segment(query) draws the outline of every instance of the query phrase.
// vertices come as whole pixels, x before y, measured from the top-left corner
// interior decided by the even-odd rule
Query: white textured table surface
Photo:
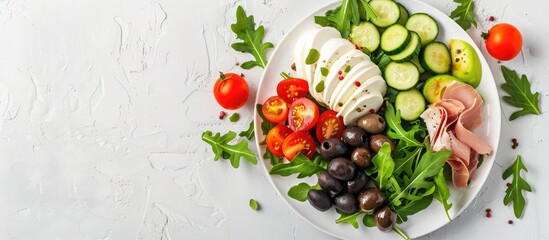
[[[222,131],[246,129],[253,113],[253,102],[262,69],[244,71],[234,64],[248,60],[249,56],[231,50],[229,46],[235,40],[230,28],[237,5],[241,5],[267,28],[266,40],[277,44],[286,31],[308,13],[328,2],[323,0],[202,1],[180,0],[4,0],[0,5],[0,239],[331,239],[294,214],[275,193],[261,167],[244,163],[235,171],[227,161],[214,162],[210,147],[199,139],[204,130]],[[548,182],[549,131],[547,114],[526,117],[510,122],[506,120],[513,110],[504,104],[500,145],[497,161],[483,190],[466,212],[445,227],[429,235],[424,239],[549,239],[549,191],[545,186]],[[521,29],[525,40],[522,55],[504,64],[529,76],[534,91],[541,91],[542,110],[548,109],[546,98],[549,92],[549,30],[546,17],[549,7],[545,0],[478,0],[477,5],[478,29],[485,31],[493,23],[485,21],[491,14],[499,21],[511,22]],[[218,70],[245,73],[251,87],[251,98],[245,108],[239,110],[241,120],[234,124],[217,119],[220,109],[213,99],[211,90]],[[504,207],[502,203],[506,182],[501,179],[502,166],[507,166],[521,153],[530,172],[525,175],[535,190],[526,194],[528,203],[522,220],[514,220],[511,207]],[[425,0],[447,14],[456,5],[449,0]],[[503,82],[498,62],[488,58],[498,84]],[[250,198],[258,199],[262,211],[252,211],[247,204]],[[511,137],[519,138],[520,146],[515,150],[511,149]],[[493,217],[489,219],[483,216],[486,208],[492,208]],[[478,30],[469,32],[481,46]],[[516,221],[512,226],[506,222],[510,219]]]

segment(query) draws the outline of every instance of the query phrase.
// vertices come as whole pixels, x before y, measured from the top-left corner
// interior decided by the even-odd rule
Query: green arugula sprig
[[[202,140],[210,145],[215,155],[214,158],[215,162],[221,158],[225,159],[229,159],[231,164],[234,168],[238,168],[240,165],[240,159],[243,158],[254,165],[258,163],[254,153],[248,148],[248,142],[245,140],[240,141],[233,145],[229,143],[235,139],[237,135],[235,132],[230,131],[223,135],[217,132],[214,136],[211,131],[207,131],[202,134]]]
[[[249,140],[251,140],[254,136],[254,121],[252,120],[249,125],[248,129],[239,133],[240,138],[241,137],[245,137]]]
[[[258,66],[262,68],[265,68],[267,64],[266,56],[266,52],[269,48],[273,48],[275,46],[270,42],[262,42],[265,32],[265,28],[261,25],[256,29],[253,15],[247,16],[242,6],[238,6],[236,13],[236,23],[231,25],[231,29],[242,42],[236,42],[231,45],[232,48],[237,51],[250,53],[256,60],[247,61],[240,65],[244,69],[249,69]]]
[[[501,66],[502,73],[506,82],[500,86],[502,89],[510,95],[508,96],[503,96],[503,100],[510,105],[522,109],[515,112],[510,116],[509,120],[513,120],[519,117],[524,116],[528,114],[533,114],[537,115],[541,114],[539,107],[539,92],[532,93],[530,84],[527,77],[523,74],[520,78],[516,72],[504,66]]]
[[[367,0],[342,0],[341,5],[335,9],[330,10],[325,13],[325,16],[315,16],[315,23],[316,23],[322,26],[330,26],[336,28],[340,32],[342,37],[346,39],[349,35],[351,30],[351,25],[358,25],[361,19],[364,20],[369,21],[376,18],[377,16],[375,12],[369,4]]]
[[[528,172],[526,167],[522,161],[522,156],[518,155],[514,163],[508,168],[503,172],[502,177],[504,180],[508,178],[513,174],[513,179],[510,185],[506,190],[506,194],[503,200],[504,204],[507,205],[512,201],[513,203],[513,207],[516,218],[520,218],[524,210],[526,203],[522,191],[532,192],[532,190],[529,184],[522,178],[520,174],[521,170]]]
[[[450,13],[450,18],[454,19],[457,24],[461,26],[464,30],[468,30],[472,25],[476,27],[477,23],[475,19],[475,8],[474,1],[472,0],[453,0],[454,2],[460,4]]]
[[[298,153],[294,159],[290,162],[285,164],[278,164],[273,166],[269,172],[269,174],[273,175],[288,176],[294,174],[298,174],[297,178],[302,178],[311,176],[318,173],[326,171],[326,169],[321,162],[325,162],[318,158],[311,160],[309,159],[301,153]]]
[[[448,201],[450,197],[450,193],[444,174],[444,169],[441,169],[439,173],[434,177],[435,189],[435,191],[433,195],[443,206],[445,210],[446,215],[449,221],[452,221],[452,219],[450,215],[449,216],[449,211],[453,205],[453,204],[448,202]]]
[[[400,115],[400,111],[395,109],[391,103],[387,102],[386,106],[385,117],[387,124],[389,128],[387,134],[390,138],[395,139],[406,142],[406,145],[410,147],[422,147],[424,146],[421,142],[416,139],[416,133],[421,132],[420,125],[413,125],[412,129],[408,131],[403,128]]]
[[[307,200],[307,196],[309,191],[312,189],[318,189],[321,187],[317,186],[311,186],[306,183],[302,182],[292,187],[291,187],[288,192],[288,196],[298,201],[303,202]]]

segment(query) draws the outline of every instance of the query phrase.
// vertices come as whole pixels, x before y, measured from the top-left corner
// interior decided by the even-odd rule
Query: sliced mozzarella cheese
[[[323,92],[321,92],[325,103],[329,105],[329,101],[334,91],[338,85],[351,70],[358,64],[365,61],[369,60],[369,57],[361,51],[357,50],[354,50],[343,55],[333,63],[325,80],[324,81],[324,85],[325,87]]]
[[[343,116],[344,124],[347,126],[353,126],[357,125],[357,122],[359,118],[369,113],[370,113],[370,109],[378,109],[383,103],[383,95],[377,91],[372,91],[367,94],[363,94],[358,98],[356,102],[354,102],[349,110]]]
[[[317,62],[317,66],[315,71],[313,75],[313,84],[311,93],[316,100],[320,102],[324,102],[324,99],[322,99],[322,95],[314,90],[317,85],[322,81],[324,81],[327,76],[323,76],[321,69],[330,69],[333,63],[343,55],[349,52],[356,50],[353,44],[347,40],[339,37],[340,38],[333,38],[327,41],[322,47],[320,51],[320,56]]]
[[[311,30],[305,33],[304,37],[300,38],[297,42],[294,49],[294,62],[295,64],[297,77],[308,80],[309,79],[306,79],[305,67],[306,67],[304,55],[304,46],[306,41],[308,41],[308,34],[310,34]]]
[[[386,83],[383,78],[379,75],[375,75],[366,81],[352,93],[350,97],[345,102],[338,111],[338,116],[343,116],[351,111],[357,108],[353,108],[355,104],[362,96],[370,94],[375,92],[380,94],[381,96],[385,95],[387,87]],[[378,108],[371,108],[377,112]],[[369,111],[371,109],[366,109]]]
[[[363,69],[359,72],[351,74],[347,77],[339,84],[331,98],[330,102],[333,110],[339,112],[340,109],[347,101],[354,92],[357,89],[370,78],[381,75],[381,72],[377,65],[372,62],[368,62],[369,66],[367,68]]]
[[[315,49],[320,52],[323,45],[329,40],[335,38],[341,38],[340,32],[334,28],[330,27],[323,27],[318,29],[314,30],[310,34],[309,40],[305,42],[304,49],[305,54],[304,59],[306,59],[311,49]],[[315,71],[317,64],[306,64],[305,68],[305,72],[307,79],[313,79],[313,75]]]
[[[344,77],[335,87],[334,89],[331,89],[332,92],[329,99],[325,100],[330,104],[328,106],[332,109],[336,109],[337,103],[335,100],[345,86],[347,87],[347,80],[352,79],[354,79],[357,74],[363,74],[364,71],[373,67],[374,64],[370,61],[364,61],[359,63],[350,70]],[[341,107],[342,103],[338,105],[341,105],[338,107]]]

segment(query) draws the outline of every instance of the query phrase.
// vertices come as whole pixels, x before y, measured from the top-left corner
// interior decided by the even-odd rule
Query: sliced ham
[[[472,132],[481,125],[483,120],[482,114],[482,110],[484,103],[482,98],[474,88],[467,84],[461,83],[456,81],[447,86],[441,100],[430,105],[421,116],[425,121],[430,138],[432,151],[438,151],[442,149],[449,149],[453,154],[447,162],[452,168],[453,172],[452,176],[454,185],[459,188],[466,187],[469,181],[476,169],[479,154],[491,154],[492,150],[489,144]]]

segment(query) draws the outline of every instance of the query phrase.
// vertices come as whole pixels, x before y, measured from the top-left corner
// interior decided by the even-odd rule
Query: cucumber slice
[[[399,5],[400,15],[398,22],[396,22],[404,26],[406,23],[409,17],[409,13],[407,9],[402,5],[399,3],[397,3],[398,7]]]
[[[374,52],[378,48],[380,44],[380,34],[376,26],[369,22],[364,21],[357,25],[353,25],[351,29],[350,38],[351,42],[361,47],[366,49],[370,52]]]
[[[381,48],[386,54],[391,55],[399,53],[403,51],[407,46],[411,39],[411,35],[409,31],[403,26],[399,24],[393,24],[382,33],[381,38]]]
[[[413,88],[412,89],[398,93],[395,100],[395,108],[400,111],[401,115],[401,119],[408,121],[412,121],[417,119],[424,111],[426,106],[424,97],[417,89]]]
[[[389,56],[393,61],[402,62],[408,61],[412,59],[417,56],[420,50],[421,46],[420,40],[418,34],[414,32],[410,32],[411,34],[411,38],[410,42],[406,48],[401,52],[397,54],[393,55],[389,55]]]
[[[385,70],[384,75],[386,81],[389,86],[398,90],[406,90],[411,88],[415,86],[418,82],[420,77],[418,68],[414,64],[410,62],[396,63],[398,62],[392,62],[387,65]]]
[[[438,35],[439,31],[438,25],[434,19],[428,15],[424,13],[416,13],[409,17],[408,21],[406,23],[406,27],[407,29],[418,33],[420,37],[422,46],[424,46],[429,43],[435,40]]]
[[[412,62],[418,69],[420,74],[423,74],[425,71],[423,67],[421,65],[417,57],[415,57],[411,60],[409,61]]]
[[[419,58],[421,66],[427,71],[433,73],[437,74],[441,74],[449,72],[451,67],[451,62],[450,53],[447,47],[444,43],[438,42],[432,42],[427,44],[424,48],[420,53]]]
[[[399,20],[400,16],[400,10],[398,6],[394,1],[382,0],[371,0],[369,3],[376,13],[377,17],[371,22],[375,25],[382,28],[387,27],[394,24]]]

